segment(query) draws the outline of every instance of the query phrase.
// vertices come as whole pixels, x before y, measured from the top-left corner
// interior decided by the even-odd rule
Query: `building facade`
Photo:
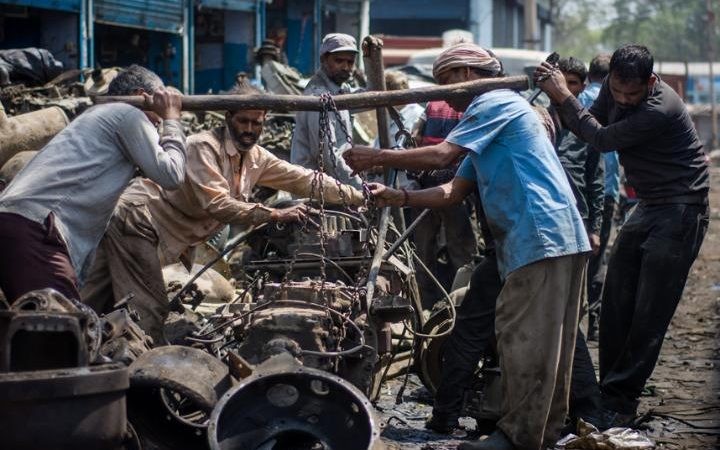
[[[370,33],[397,36],[441,36],[444,31],[451,29],[462,29],[472,32],[476,43],[488,47],[527,48],[526,42],[525,9],[528,4],[536,5],[536,35],[532,46],[534,50],[550,51],[552,44],[552,26],[549,0],[540,0],[529,2],[525,0],[443,0],[440,7],[436,0],[413,0],[410,8],[408,0],[375,0],[370,9]]]
[[[320,65],[317,50],[324,33],[340,31],[360,38],[372,32],[400,36],[439,36],[448,29],[457,28],[473,31],[477,42],[490,47],[523,47],[524,0],[444,0],[441,7],[433,0],[0,0],[0,49],[32,47],[48,48],[68,69],[76,68],[124,66],[135,63],[151,68],[167,83],[189,93],[217,92],[229,89],[234,83],[238,72],[247,72],[252,78],[255,70],[253,51],[268,36],[283,49],[289,64],[308,76]],[[549,13],[544,1],[537,0],[539,39],[537,45],[541,50],[550,48]]]
[[[69,69],[75,68],[124,66],[134,63],[146,66],[157,72],[166,83],[192,93],[216,92],[231,88],[238,72],[247,71],[252,77],[254,69],[253,51],[269,33],[282,43],[290,64],[309,75],[318,65],[316,51],[323,33],[339,30],[359,36],[362,21],[359,16],[364,0],[0,0],[0,49],[35,47],[47,48]]]

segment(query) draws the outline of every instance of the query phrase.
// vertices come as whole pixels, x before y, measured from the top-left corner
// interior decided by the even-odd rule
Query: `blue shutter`
[[[94,6],[95,18],[96,22],[114,25],[134,27],[151,30],[181,34],[183,30],[183,0],[94,0]]]
[[[199,3],[200,7],[204,8],[208,8],[226,10],[243,11],[250,12],[255,11],[255,0],[200,0]]]
[[[73,12],[80,12],[80,0],[3,0],[2,3],[7,4],[53,10]]]
[[[372,2],[370,10],[371,19],[400,19],[404,20],[421,19],[435,19],[439,20],[450,19],[464,19],[468,17],[469,11],[469,4],[468,0],[444,0],[440,2],[437,0],[383,0]]]

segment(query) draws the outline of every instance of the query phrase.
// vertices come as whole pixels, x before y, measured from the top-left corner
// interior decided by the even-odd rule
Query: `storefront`
[[[126,66],[135,63],[149,68],[157,73],[166,84],[187,91],[189,83],[187,71],[184,62],[188,49],[183,37],[187,28],[186,0],[90,0],[93,6],[94,20],[92,34],[93,62],[95,67]]]
[[[61,61],[66,69],[78,68],[80,64],[81,52],[79,36],[80,24],[81,0],[4,0],[0,5],[0,48],[8,49],[13,48],[39,47],[49,49],[57,60]]]

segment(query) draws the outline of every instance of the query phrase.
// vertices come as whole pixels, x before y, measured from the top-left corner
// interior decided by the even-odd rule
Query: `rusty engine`
[[[323,210],[313,213],[305,224],[268,224],[242,235],[231,244],[238,247],[229,262],[238,297],[196,321],[196,328],[175,342],[202,349],[228,363],[231,371],[243,383],[225,395],[216,408],[209,423],[211,448],[258,448],[268,441],[305,440],[310,448],[371,448],[379,440],[369,400],[378,394],[383,371],[391,359],[391,322],[414,321],[419,299],[412,268],[403,254],[388,257],[380,266],[373,298],[369,302],[365,285],[377,235],[361,212]],[[342,428],[322,421],[335,420],[317,410],[336,410],[336,417],[347,417]],[[187,291],[181,304],[190,311],[202,297]],[[363,445],[347,440],[348,433],[369,438]],[[246,405],[234,413],[231,405]],[[349,401],[338,403],[338,396],[345,396]],[[267,384],[273,376],[279,382]],[[257,435],[258,426],[266,433]],[[324,442],[327,447],[312,447]],[[260,396],[258,389],[269,394]]]

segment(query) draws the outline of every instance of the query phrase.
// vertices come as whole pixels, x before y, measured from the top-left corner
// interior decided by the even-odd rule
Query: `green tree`
[[[706,59],[708,46],[707,33],[707,19],[706,2],[702,0],[615,0],[613,4],[616,19],[603,30],[601,42],[613,48],[628,43],[638,43],[648,46],[658,60],[673,61],[701,61]]]
[[[554,25],[553,41],[555,49],[564,57],[571,56],[587,61],[600,52],[606,50],[603,41],[603,30],[592,21],[599,15],[597,0],[552,0],[550,7]]]
[[[611,51],[620,46],[629,43],[639,43],[649,47],[658,61],[706,61],[708,53],[708,15],[706,0],[552,0],[551,11],[554,22],[554,37],[555,47],[562,55],[579,57],[587,61],[600,51]],[[715,26],[715,48],[720,50],[720,35],[717,31],[717,20]],[[716,14],[720,14],[720,2],[713,0],[712,5]],[[604,24],[599,18],[611,18]]]

